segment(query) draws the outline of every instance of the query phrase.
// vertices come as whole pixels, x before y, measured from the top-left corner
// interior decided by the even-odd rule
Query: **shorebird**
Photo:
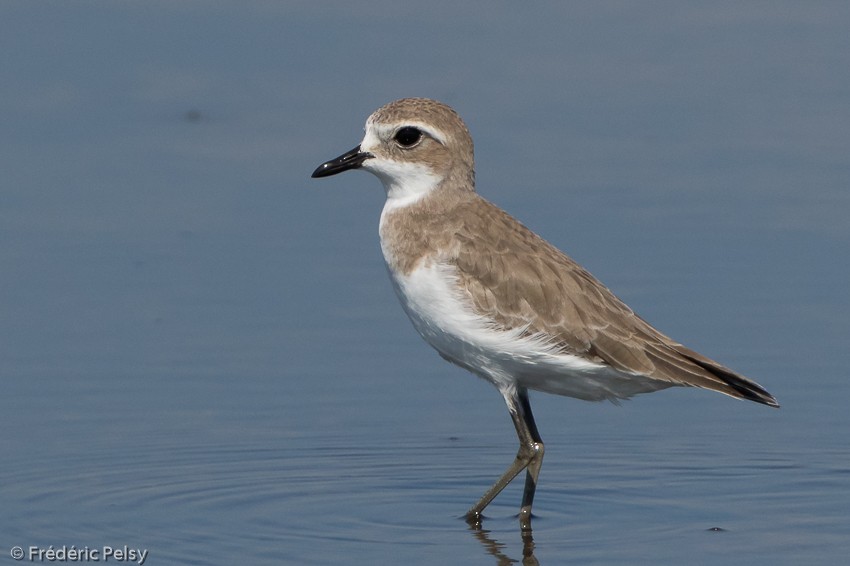
[[[423,98],[404,98],[385,105],[368,117],[362,142],[350,151],[317,167],[311,177],[326,177],[351,169],[365,169],[379,178],[388,195],[380,217],[379,233],[382,251],[395,292],[416,330],[443,358],[494,384],[506,401],[520,444],[515,460],[489,490],[467,511],[466,520],[479,526],[484,508],[524,469],[526,474],[519,517],[522,528],[530,528],[531,510],[545,448],[533,418],[528,393],[529,389],[591,401],[617,401],[674,386],[698,387],[778,408],[776,399],[757,383],[667,337],[640,317],[581,266],[498,207],[475,193],[473,139],[459,115],[446,104]]]

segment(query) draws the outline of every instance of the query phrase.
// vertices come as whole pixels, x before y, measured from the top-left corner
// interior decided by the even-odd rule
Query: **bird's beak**
[[[359,145],[353,149],[338,157],[322,164],[312,173],[311,177],[316,178],[330,176],[351,169],[359,168],[365,160],[375,156],[368,152],[362,152]]]

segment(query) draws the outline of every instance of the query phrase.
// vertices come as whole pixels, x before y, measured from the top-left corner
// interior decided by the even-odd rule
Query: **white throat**
[[[389,137],[392,127],[382,124],[376,124],[371,122],[367,122],[365,135],[360,145],[362,151],[371,153],[375,156],[364,161],[361,167],[375,175],[382,183],[386,191],[387,199],[384,210],[407,206],[419,200],[436,188],[442,179],[429,166],[422,162],[400,161],[389,159],[381,153],[382,137]]]
[[[382,183],[388,196],[384,209],[402,207],[415,203],[432,191],[439,185],[441,178],[432,171],[427,165],[407,162],[392,161],[376,157],[367,160],[363,163],[362,168],[376,175]]]

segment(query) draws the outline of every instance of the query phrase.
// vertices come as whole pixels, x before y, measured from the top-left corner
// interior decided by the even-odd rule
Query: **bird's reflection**
[[[470,524],[469,528],[474,537],[481,543],[487,553],[496,558],[496,564],[502,566],[520,563],[526,566],[538,566],[539,562],[534,555],[534,543],[532,531],[530,525],[524,528],[519,529],[519,534],[522,544],[522,560],[517,560],[510,557],[505,553],[506,544],[491,537],[491,531],[482,528],[481,523]]]

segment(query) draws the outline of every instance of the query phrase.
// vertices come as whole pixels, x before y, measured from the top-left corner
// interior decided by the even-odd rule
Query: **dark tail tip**
[[[757,383],[738,374],[718,364],[711,364],[699,359],[688,356],[691,361],[723,380],[740,398],[760,403],[775,408],[779,408],[780,406],[776,399],[765,389]]]

